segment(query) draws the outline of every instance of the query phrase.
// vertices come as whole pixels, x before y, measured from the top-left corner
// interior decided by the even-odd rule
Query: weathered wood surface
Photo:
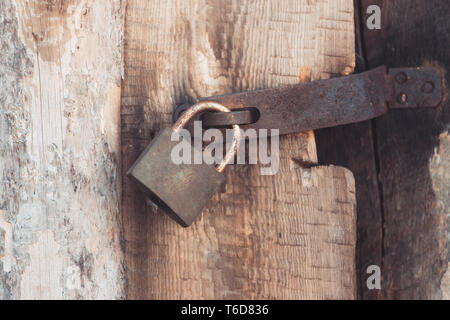
[[[329,129],[319,135],[319,142],[339,140],[346,141],[348,147],[337,152],[327,150],[327,145],[320,143],[319,160],[346,166],[356,173],[357,190],[369,190],[358,197],[358,233],[359,247],[358,272],[360,276],[360,298],[377,298],[424,299],[448,297],[450,292],[448,275],[443,282],[441,291],[441,279],[447,267],[447,240],[448,235],[446,219],[450,212],[449,142],[450,110],[448,96],[437,110],[402,110],[392,111],[365,128],[352,126],[347,128]],[[358,1],[363,24],[367,20],[366,7],[375,4],[381,6],[382,20],[381,30],[370,31],[362,24],[363,50],[358,53],[365,59],[365,68],[372,68],[384,64],[390,67],[398,67],[435,65],[442,68],[448,85],[449,79],[450,56],[449,51],[450,3],[444,0],[428,1],[414,0],[378,1]],[[365,285],[365,265],[370,262],[366,257],[372,257],[374,265],[380,263],[382,270],[382,290],[378,293],[369,291]],[[375,169],[369,161],[354,162],[354,154],[365,154],[376,162]],[[380,206],[365,209],[365,203],[376,201],[378,191]],[[372,140],[374,152],[370,151],[370,140]],[[379,179],[375,188],[374,179]],[[370,233],[375,237],[365,238]]]
[[[325,165],[332,164],[345,167],[351,170],[355,177],[357,206],[357,229],[356,262],[358,298],[367,300],[378,299],[382,297],[382,290],[370,290],[367,286],[367,280],[370,275],[367,272],[368,267],[372,265],[382,266],[382,255],[383,223],[382,219],[380,193],[378,181],[376,144],[374,138],[372,120],[358,123],[317,130],[315,132],[317,144],[318,159],[320,163]],[[362,6],[358,1],[354,1],[355,17],[356,57],[356,72],[363,72],[368,70],[364,48],[364,40],[362,32],[365,27],[365,20],[361,16],[368,6]]]
[[[259,166],[230,166],[226,173],[227,184],[225,190],[213,198],[201,217],[191,228],[182,229],[142,195],[132,181],[123,176],[123,201],[122,206],[127,272],[127,298],[186,298],[272,298],[276,299],[355,298],[355,193],[353,177],[348,170],[336,167],[301,168],[299,163],[316,162],[314,136],[310,133],[281,137],[280,170],[276,176],[260,176]],[[125,76],[121,106],[123,171],[129,167],[162,126],[170,122],[172,110],[177,104],[211,95],[279,86],[306,78],[314,80],[352,71],[354,67],[353,4],[350,0],[332,1],[244,1],[193,0],[189,1],[146,1],[128,0],[126,13]]]
[[[120,243],[121,233],[119,211],[119,178],[118,165],[120,154],[119,118],[124,2],[119,0],[101,1],[20,1],[2,0],[0,4],[0,210],[0,299],[67,299],[124,298],[123,255]]]
[[[382,217],[380,213],[380,203],[376,169],[376,160],[374,156],[374,147],[370,121],[365,122],[332,128],[317,130],[316,135],[318,147],[318,159],[321,164],[332,164],[346,167],[350,169],[355,177],[357,208],[357,231],[356,260],[358,297],[362,299],[379,299],[381,290],[368,290],[366,282],[369,276],[366,271],[369,266],[373,265],[382,266]]]

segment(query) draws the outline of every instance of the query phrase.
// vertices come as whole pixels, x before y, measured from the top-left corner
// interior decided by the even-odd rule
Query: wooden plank
[[[188,229],[181,228],[144,197],[127,177],[123,177],[123,202],[122,206],[129,298],[208,299],[241,298],[280,299],[355,298],[355,192],[352,174],[346,169],[334,167],[301,168],[300,164],[316,162],[313,133],[284,136],[280,141],[280,170],[276,176],[261,176],[259,166],[238,165],[227,168],[225,190],[214,197],[197,222]],[[353,71],[354,65],[353,8],[351,1],[234,1],[143,1],[129,0],[126,8],[125,80],[122,93],[122,138],[123,172],[129,167],[159,129],[170,122],[171,112],[177,104],[211,95],[272,87],[310,79],[314,80]]]
[[[382,296],[380,290],[372,290],[367,287],[367,280],[370,275],[367,272],[368,267],[372,265],[382,266],[382,243],[383,235],[381,207],[381,202],[379,191],[376,147],[373,135],[373,125],[371,120],[359,123],[319,130],[315,130],[319,163],[326,165],[338,165],[350,169],[355,176],[357,207],[357,248],[356,263],[358,298],[366,300],[378,299]],[[362,13],[367,7],[361,8],[359,1],[355,1],[356,72],[362,72],[367,70],[366,55],[364,47],[365,41],[363,34],[366,20],[362,18]],[[380,32],[374,29],[375,33]]]
[[[124,296],[123,257],[120,242],[119,189],[117,164],[120,156],[119,115],[122,59],[123,5],[121,0],[99,1],[21,1],[1,0],[0,5],[0,175],[0,248],[2,255],[0,266],[0,299],[70,299],[119,298]]]
[[[356,262],[358,299],[377,299],[381,297],[381,290],[370,290],[366,283],[369,276],[367,272],[368,267],[372,265],[382,266],[382,221],[377,176],[376,161],[373,142],[371,121],[332,128],[323,129],[315,131],[318,148],[318,158],[320,163],[326,165],[338,165],[348,168],[355,175],[357,207],[357,249]]]
[[[403,110],[393,111],[368,125],[360,124],[334,129],[328,129],[318,134],[319,160],[346,166],[355,173],[357,190],[358,212],[358,239],[359,251],[358,265],[360,297],[364,299],[377,298],[426,299],[441,297],[440,282],[447,265],[446,233],[446,217],[449,213],[449,178],[448,153],[449,103],[447,99],[437,110]],[[450,9],[448,1],[358,1],[363,46],[358,55],[363,61],[363,68],[373,68],[383,64],[389,67],[421,66],[430,64],[439,66],[445,70],[450,64],[448,53],[449,27],[448,13]],[[382,291],[368,290],[365,285],[366,277],[364,266],[368,258],[382,268]],[[368,30],[364,24],[368,17],[366,10],[369,5],[378,5],[381,9],[382,17],[381,30]],[[448,274],[443,284],[447,284],[444,294],[449,294]],[[380,206],[367,206],[375,201],[379,195]],[[338,149],[340,145],[337,141],[345,141],[348,147]],[[366,161],[355,161],[355,155],[363,157]],[[330,148],[322,141],[331,141]],[[377,188],[373,185],[377,179]]]
[[[437,110],[399,110],[375,121],[375,133],[379,158],[380,178],[383,202],[384,235],[383,240],[383,282],[385,298],[429,299],[441,297],[440,282],[447,267],[447,233],[446,220],[450,210],[448,198],[449,179],[444,176],[448,169],[445,162],[435,160],[448,158],[449,154],[444,154],[444,144],[448,143],[446,138],[450,124],[450,111],[448,98],[444,103]],[[382,11],[382,30],[370,35],[368,30],[365,34],[369,68],[384,64],[390,67],[435,65],[441,67],[446,76],[446,81],[450,79],[447,70],[450,66],[449,47],[450,36],[448,32],[450,25],[448,14],[450,10],[450,2],[442,0],[429,2],[417,0],[378,1]],[[367,5],[371,1],[362,1]],[[437,188],[440,180],[441,188]]]

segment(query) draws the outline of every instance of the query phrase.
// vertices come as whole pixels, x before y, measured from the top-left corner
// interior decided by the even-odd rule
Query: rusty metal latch
[[[388,73],[385,66],[363,73],[344,77],[287,86],[279,88],[240,93],[206,98],[192,106],[179,108],[175,112],[176,121],[172,128],[166,127],[151,142],[127,172],[129,176],[133,177],[151,199],[167,212],[173,219],[186,228],[195,220],[209,200],[223,185],[225,178],[220,174],[225,166],[234,158],[241,140],[240,126],[245,129],[278,129],[280,134],[302,131],[345,124],[366,120],[383,115],[389,108],[422,107],[436,107],[442,99],[442,84],[441,74],[436,68],[411,68],[391,69]],[[173,162],[172,153],[177,141],[172,140],[172,136],[181,137],[180,132],[196,115],[202,116],[205,124],[209,126],[233,126],[234,138],[231,147],[223,161],[216,167],[202,162],[198,164]],[[189,150],[195,155],[196,149],[189,146]],[[215,113],[201,113],[214,109]]]
[[[199,99],[217,102],[232,110],[228,113],[216,112],[207,112],[200,116],[204,127],[221,127],[235,125],[240,125],[242,129],[279,129],[279,134],[285,134],[341,125],[368,120],[382,115],[392,108],[430,108],[438,106],[442,98],[442,73],[437,69],[432,67],[414,68],[395,68],[387,70],[385,65],[366,72],[342,77],[284,86],[279,88],[253,91],[210,97]],[[191,105],[185,104],[178,107],[174,112],[174,121]]]

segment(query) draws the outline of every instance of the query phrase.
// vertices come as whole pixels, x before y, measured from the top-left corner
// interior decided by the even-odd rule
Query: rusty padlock
[[[228,108],[217,102],[201,101],[185,111],[172,127],[165,127],[143,152],[126,174],[133,177],[144,186],[148,196],[160,207],[166,211],[174,220],[184,227],[190,226],[195,219],[202,211],[206,204],[224,183],[225,179],[221,173],[233,159],[237,152],[240,142],[240,129],[238,125],[233,125],[234,138],[230,148],[220,164],[216,167],[204,163],[198,164],[175,164],[171,158],[172,148],[180,142],[172,141],[171,137],[174,132],[179,133],[184,127],[197,113],[207,110],[211,110],[223,112],[231,112]]]

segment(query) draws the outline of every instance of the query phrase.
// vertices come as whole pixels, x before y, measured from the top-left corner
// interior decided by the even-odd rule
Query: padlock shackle
[[[175,132],[179,133],[185,126],[194,116],[200,112],[208,110],[213,110],[221,112],[230,112],[231,110],[219,103],[210,101],[201,101],[186,110],[174,124],[172,128]],[[221,162],[215,169],[220,173],[222,173],[227,165],[232,162],[237,153],[240,143],[241,138],[241,134],[240,129],[238,125],[232,125],[234,135],[231,147],[230,148]]]

